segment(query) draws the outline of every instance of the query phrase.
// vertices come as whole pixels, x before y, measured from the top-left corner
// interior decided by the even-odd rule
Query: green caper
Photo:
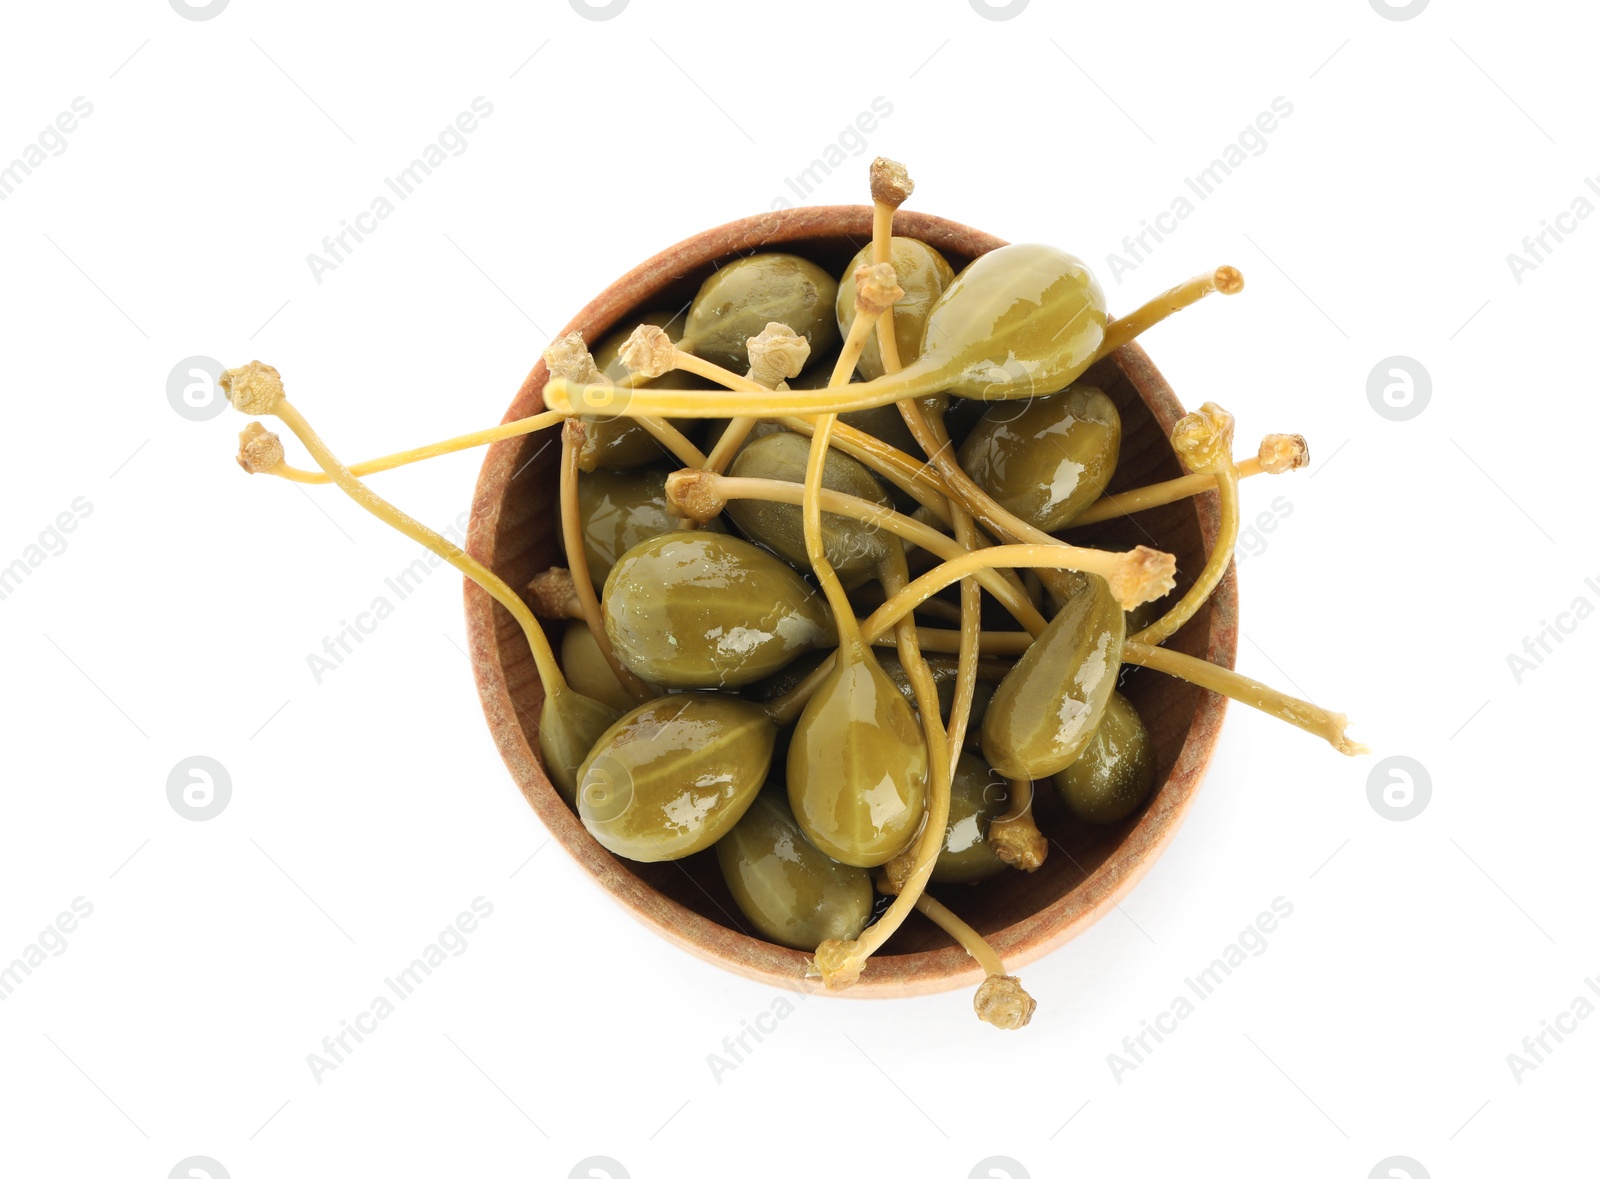
[[[1041,779],[1069,766],[1091,739],[1117,681],[1124,638],[1124,614],[1103,578],[1077,573],[1071,578],[1074,588],[1058,612],[999,685],[984,716],[981,730],[984,758],[1008,779]]]
[[[953,780],[950,807],[944,842],[937,858],[931,880],[942,883],[968,883],[988,878],[1002,872],[1008,865],[995,854],[987,840],[989,823],[1008,809],[1009,797],[1006,780],[978,757],[962,753]]]
[[[895,236],[890,241],[890,258],[899,284],[906,294],[892,308],[895,337],[902,366],[910,363],[920,355],[925,325],[931,309],[955,277],[953,269],[938,251],[918,239]],[[847,334],[855,316],[855,270],[872,262],[872,246],[862,248],[850,261],[839,284],[835,307],[840,333]],[[885,372],[876,334],[870,336],[856,367],[863,379],[873,379]]]
[[[584,439],[579,449],[577,464],[583,472],[602,468],[626,469],[654,462],[663,457],[663,448],[645,428],[628,418],[583,415]],[[619,358],[620,348],[635,329],[632,325],[608,334],[593,352],[595,365],[612,382],[621,382],[630,372]],[[675,343],[682,332],[682,319],[669,311],[655,311],[639,316],[637,323],[662,327]],[[696,379],[689,374],[675,370],[647,383],[652,388],[693,388]],[[689,423],[678,422],[681,429]]]
[[[875,897],[869,873],[863,868],[847,866],[827,857],[807,840],[791,812],[782,790],[769,786],[761,792],[735,827],[715,844],[722,875],[739,908],[765,939],[793,948],[811,950],[827,939],[851,940],[859,935],[872,915]]]
[[[648,538],[675,530],[680,521],[668,512],[664,481],[672,468],[660,463],[626,470],[605,468],[581,474],[578,480],[578,502],[585,554],[595,589],[599,590],[620,555]]]
[[[860,868],[885,864],[911,842],[923,819],[927,793],[928,754],[916,716],[868,650],[856,651],[842,650],[835,668],[812,695],[795,726],[787,759],[787,791],[793,814],[812,844],[834,859]]]
[[[835,641],[833,621],[821,599],[795,571],[766,551],[743,540],[704,531],[674,531],[645,540],[618,559],[605,582],[602,599],[607,634],[619,661],[642,679],[669,688],[737,687],[763,678],[806,651]]]
[[[756,253],[722,267],[703,283],[690,308],[681,343],[685,350],[741,374],[749,368],[746,340],[759,334],[769,322],[781,322],[808,340],[813,355],[819,355],[840,341],[833,306],[838,284],[824,269],[801,257],[779,253]]]
[[[1057,531],[1102,495],[1116,467],[1121,441],[1120,417],[1110,398],[1098,388],[1080,383],[1061,393],[1021,403],[1003,402],[993,403],[968,436],[959,453],[959,463],[1000,505],[1043,531]]]
[[[1126,818],[1142,804],[1154,784],[1156,773],[1154,750],[1147,730],[1135,707],[1120,693],[1114,691],[1092,738],[1073,763],[1051,777],[1059,794],[1075,815],[1089,822],[1106,825]]]
[[[873,578],[888,552],[892,537],[875,526],[824,511],[822,518],[824,549],[829,562],[846,588],[854,588]],[[744,534],[768,547],[802,571],[809,571],[800,506],[753,499],[730,500],[725,510]],[[767,478],[803,484],[811,445],[809,440],[787,431],[768,435],[746,445],[730,465],[729,474],[735,477]],[[864,465],[844,453],[830,449],[824,461],[823,487],[889,506],[891,501],[880,483]]]
[[[758,705],[714,692],[669,695],[640,705],[605,731],[578,772],[577,808],[586,828],[603,847],[627,859],[648,862],[678,859],[709,847],[735,826],[758,793],[769,768],[777,728]]]
[[[586,623],[581,618],[567,621],[563,632],[559,654],[561,666],[570,686],[575,690],[612,708],[619,714],[629,711],[638,703],[626,690],[611,669]]]
[[[541,759],[548,777],[569,803],[574,801],[580,768],[602,735],[619,718],[619,710],[568,687],[556,691],[546,697],[538,723],[538,741]]]

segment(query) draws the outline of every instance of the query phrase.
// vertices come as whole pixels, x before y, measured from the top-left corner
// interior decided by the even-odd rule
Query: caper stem
[[[914,843],[915,853],[910,871],[890,907],[853,941],[819,945],[816,960],[822,971],[825,986],[847,985],[856,980],[869,957],[884,944],[904,922],[929,881],[943,843],[949,816],[952,784],[951,754],[941,719],[937,689],[918,644],[914,627],[903,624],[897,626],[898,653],[913,689],[928,751],[929,791],[925,821]],[[908,579],[904,550],[893,545],[879,572],[886,591],[899,591]]]
[[[1166,556],[1140,546],[1130,552],[1106,552],[1100,549],[1079,549],[1069,544],[999,544],[991,549],[977,549],[947,561],[922,576],[874,610],[862,627],[877,627],[885,630],[943,588],[980,570],[1035,568],[1039,570],[1075,570],[1105,579],[1124,610],[1149,600],[1150,591],[1172,584],[1166,563],[1149,560]]]
[[[988,976],[1003,976],[1006,970],[1000,957],[979,933],[935,898],[925,892],[917,899],[915,907],[931,920],[960,945]]]
[[[1071,527],[1092,524],[1176,502],[1217,488],[1217,477],[1210,473],[1192,473],[1180,477],[1115,494],[1104,495],[1070,522]],[[1264,473],[1258,457],[1251,456],[1236,462],[1238,476],[1242,479]]]
[[[978,654],[987,657],[1020,657],[1031,645],[1034,637],[1022,631],[979,631]],[[919,626],[917,630],[919,643],[925,652],[932,654],[958,654],[960,646],[960,631]],[[894,641],[890,635],[871,635],[866,631],[870,645],[886,645]]]
[[[632,392],[624,405],[604,411],[589,406],[605,397],[612,386],[587,385],[562,378],[552,379],[545,388],[546,403],[552,408],[571,413],[605,412],[634,418],[650,415],[678,418],[724,418],[745,415],[764,417],[852,412],[887,405],[906,397],[925,397],[940,393],[947,378],[940,369],[920,358],[899,373],[837,387],[814,390],[762,390],[760,396],[738,390],[640,388]]]
[[[1123,643],[1123,662],[1165,673],[1258,709],[1322,738],[1344,755],[1353,756],[1370,752],[1366,746],[1352,740],[1346,735],[1347,717],[1289,695],[1229,669],[1195,657],[1133,639]]]
[[[895,206],[875,198],[874,205],[872,248],[872,259],[875,264],[892,262],[892,225]],[[880,354],[885,372],[889,374],[898,373],[903,367],[898,351],[898,344],[894,329],[893,312],[891,307],[880,313],[876,325]]]
[[[389,470],[426,459],[528,434],[561,423],[566,414],[548,410],[541,413],[498,426],[350,465],[347,469],[356,477]],[[296,482],[308,484],[327,484],[334,481],[326,472],[304,470],[284,463],[273,469],[271,473]]]
[[[1219,526],[1216,540],[1198,577],[1181,599],[1161,617],[1131,637],[1133,641],[1154,645],[1161,643],[1174,634],[1198,612],[1223,578],[1232,559],[1239,532],[1240,518],[1238,476],[1230,457],[1219,471],[1214,472],[1219,508]]]
[[[290,401],[281,395],[270,410],[296,435],[328,477],[362,508],[444,559],[484,589],[514,617],[523,630],[548,699],[567,689],[566,680],[541,626],[524,601],[496,574],[456,545],[372,492],[348,468],[344,467]]]
[[[684,466],[703,466],[707,457],[673,425],[659,416],[651,415],[640,415],[633,418]]]
[[[989,822],[988,841],[995,854],[1012,867],[1031,873],[1043,864],[1048,852],[1048,842],[1037,827],[1033,814],[1034,786],[1029,779],[1008,779],[1009,803],[1006,811]]]
[[[725,472],[733,457],[744,443],[760,419],[754,417],[742,416],[731,419],[708,455],[703,468],[718,473]]]
[[[874,502],[823,488],[818,495],[819,509],[880,527],[901,539],[918,545],[945,560],[952,560],[969,552],[960,542],[930,526]],[[668,478],[669,500],[673,499],[674,483],[687,477],[706,484],[711,494],[724,500],[751,499],[803,505],[804,487],[784,480],[716,475],[709,473],[686,476],[676,473]],[[1022,590],[1008,582],[990,567],[983,567],[976,575],[982,584],[1031,634],[1040,634],[1048,623]],[[1085,553],[1097,550],[1072,550]],[[1116,554],[1100,554],[1109,558]]]
[[[1243,289],[1243,277],[1235,267],[1224,265],[1206,273],[1193,277],[1153,298],[1128,315],[1110,320],[1106,326],[1103,339],[1091,363],[1106,357],[1164,319],[1213,292],[1233,295]]]
[[[618,660],[605,628],[601,605],[595,593],[583,539],[578,497],[578,451],[584,435],[584,427],[579,419],[568,419],[563,425],[559,488],[561,527],[574,592],[584,621],[605,661],[623,688],[640,704],[653,699],[656,693]]]

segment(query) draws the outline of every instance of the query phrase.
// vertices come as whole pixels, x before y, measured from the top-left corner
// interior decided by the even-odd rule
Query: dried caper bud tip
[[[1263,471],[1270,474],[1278,474],[1302,468],[1309,464],[1309,448],[1305,438],[1297,434],[1269,434],[1263,440],[1258,451],[1258,460]]]
[[[847,988],[858,980],[864,968],[865,963],[858,953],[856,942],[830,939],[819,944],[813,959],[808,965],[808,976],[820,976],[825,987],[831,990]]]
[[[879,156],[872,163],[869,170],[870,191],[874,202],[897,208],[911,196],[914,190],[914,185],[904,164]]]
[[[992,975],[985,979],[976,992],[973,1003],[975,1011],[981,1020],[1004,1030],[1017,1030],[1029,1024],[1037,1005],[1034,999],[1024,990],[1016,976]]]
[[[1224,265],[1217,268],[1213,276],[1213,282],[1216,290],[1225,295],[1237,294],[1244,289],[1244,280],[1241,272],[1236,268],[1230,265]]]
[[[770,321],[759,334],[745,339],[749,364],[747,378],[775,390],[787,380],[798,376],[809,357],[811,349],[809,341],[784,323]]]
[[[1158,599],[1171,592],[1175,586],[1176,561],[1173,555],[1139,545],[1133,549],[1118,555],[1108,579],[1112,594],[1125,609],[1131,609],[1140,604]]]
[[[219,384],[236,411],[256,416],[271,414],[284,392],[283,383],[277,369],[258,361],[251,361],[249,364],[225,371],[219,379]]]
[[[285,452],[278,435],[269,431],[258,422],[252,422],[239,434],[239,449],[235,461],[250,474],[270,472],[285,460]]]
[[[671,473],[666,477],[665,489],[668,511],[673,515],[704,524],[721,514],[727,502],[719,487],[721,476],[714,472],[695,468],[682,468]]]
[[[664,330],[657,326],[641,323],[619,349],[618,356],[631,373],[650,379],[660,377],[674,369],[676,348]]]
[[[1012,867],[1030,873],[1036,870],[1043,864],[1048,852],[1048,843],[1045,836],[1033,825],[996,819],[989,825],[988,842],[997,857]]]
[[[897,275],[892,263],[865,264],[856,270],[853,277],[856,285],[855,307],[858,313],[874,318],[892,307],[905,293],[897,281]]]
[[[1175,424],[1170,437],[1171,444],[1186,469],[1192,472],[1217,472],[1231,465],[1234,428],[1234,417],[1217,404],[1208,401],[1197,410],[1187,414]]]
[[[570,570],[564,567],[555,566],[537,575],[528,583],[526,595],[530,606],[537,616],[548,619],[565,619],[580,618],[584,615],[576,593],[574,580]]]
[[[578,332],[572,332],[554,341],[544,352],[543,357],[551,376],[586,384],[601,383],[604,379],[586,346],[582,334]]]

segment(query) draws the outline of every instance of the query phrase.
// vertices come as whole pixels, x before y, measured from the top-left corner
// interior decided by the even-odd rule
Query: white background
[[[143,2],[8,5],[0,86],[0,161],[19,153],[81,95],[94,110],[0,206],[5,434],[0,565],[19,557],[79,496],[93,509],[0,607],[6,693],[0,961],[18,955],[80,895],[94,910],[0,1006],[0,1173],[163,1177],[186,1156],[214,1158],[232,1177],[568,1173],[582,1158],[606,1156],[613,1176],[912,1174],[964,1179],[983,1158],[1014,1179],[1082,1173],[1367,1176],[1382,1158],[1404,1154],[1434,1177],[1576,1172],[1594,1110],[1600,1019],[1589,1019],[1518,1083],[1505,1059],[1600,974],[1593,908],[1592,664],[1600,622],[1584,620],[1519,685],[1506,658],[1580,596],[1600,606],[1592,495],[1596,217],[1517,282],[1506,259],[1600,175],[1589,6],[1435,3],[1413,20],[1386,20],[1367,3],[1033,4],[1008,21],[982,19],[965,0],[772,6],[639,0],[603,23],[558,2],[422,6],[235,1],[209,21]],[[1221,261],[1247,274],[1243,296],[1204,303],[1146,340],[1180,397],[1231,408],[1244,438],[1287,429],[1311,438],[1310,470],[1245,485],[1252,511],[1283,495],[1293,508],[1242,566],[1241,669],[1350,712],[1376,757],[1347,761],[1306,735],[1235,706],[1200,799],[1172,847],[1117,913],[1022,975],[1040,1010],[1017,1035],[978,1024],[966,992],[889,1004],[807,999],[720,1082],[706,1060],[777,994],[694,961],[635,924],[548,841],[497,759],[463,654],[459,579],[439,571],[320,685],[306,659],[415,554],[333,491],[245,477],[232,463],[237,414],[187,421],[167,403],[168,372],[192,354],[276,364],[300,407],[349,461],[495,422],[550,335],[599,289],[640,259],[707,226],[767,209],[881,95],[893,110],[808,202],[860,203],[874,153],[908,162],[919,208],[1080,253],[1102,276],[1114,313]],[[478,896],[494,906],[467,946],[320,1084],[305,1059]],[[1115,1081],[1105,1059],[1280,895],[1294,915],[1142,1065]],[[480,95],[494,111],[413,197],[319,284],[305,259]],[[1115,282],[1106,259],[1281,95],[1294,113],[1149,259]],[[467,507],[480,456],[469,452],[382,477],[386,494],[441,528]],[[167,803],[168,771],[198,753],[227,767],[233,798],[215,820],[188,822]],[[1368,801],[1368,772],[1392,753],[1425,765],[1433,797],[1415,820],[1390,821]],[[1368,373],[1396,353],[1431,373],[1432,399],[1411,421],[1388,421],[1367,400]]]

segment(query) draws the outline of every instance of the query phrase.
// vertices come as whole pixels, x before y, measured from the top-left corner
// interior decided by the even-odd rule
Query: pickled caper
[[[984,716],[981,730],[984,758],[1008,779],[1041,779],[1069,766],[1091,739],[1116,683],[1124,637],[1124,613],[1104,580],[1090,575],[1072,574],[1073,590],[1058,612],[1000,684]]]
[[[808,841],[791,812],[782,790],[770,785],[757,796],[737,825],[715,844],[722,875],[738,907],[766,939],[792,948],[810,950],[828,938],[849,939],[858,936],[872,915],[875,896],[869,873],[865,869],[842,864],[826,856]]]
[[[1052,532],[1062,528],[1102,495],[1116,467],[1121,441],[1120,417],[1110,398],[1098,388],[1080,383],[1059,394],[1022,403],[995,402],[973,428],[959,452],[959,464],[999,505],[1041,530]]]
[[[833,622],[820,598],[794,570],[763,549],[740,539],[703,531],[672,531],[641,542],[618,559],[605,583],[602,600],[606,631],[618,660],[641,679],[670,688],[738,687],[765,677],[807,650],[836,641]]]
[[[1009,799],[1005,779],[979,758],[968,754],[961,754],[953,780],[949,815],[945,836],[932,875],[932,881],[943,883],[968,883],[988,878],[1002,872],[1008,866],[993,851],[988,841],[989,823],[1006,810]]]
[[[586,828],[605,848],[624,858],[648,862],[678,859],[711,846],[738,822],[766,779],[777,728],[758,705],[719,693],[686,693],[662,697],[639,706],[605,731],[578,772],[577,808]]]
[[[664,481],[672,468],[661,463],[625,470],[601,469],[581,474],[578,483],[578,499],[585,554],[594,586],[599,590],[617,559],[642,541],[675,529],[680,521],[668,512]]]
[[[638,703],[623,686],[606,661],[593,634],[582,619],[567,621],[558,653],[562,668],[572,689],[615,709],[619,715],[634,708]]]
[[[787,757],[787,792],[794,816],[812,843],[833,859],[858,867],[873,867],[887,862],[907,846],[922,822],[927,796],[928,754],[916,717],[893,683],[868,651],[856,652],[844,649],[833,671],[812,696],[796,724]]]
[[[851,589],[871,579],[887,554],[893,537],[872,525],[827,512],[821,514],[825,555],[844,585]],[[809,571],[800,506],[764,500],[742,499],[729,501],[726,512],[744,534],[768,547],[802,571]],[[793,483],[804,483],[810,441],[785,430],[748,442],[731,464],[730,476],[775,479]],[[891,501],[880,483],[862,463],[840,452],[829,450],[824,462],[823,487],[892,507]]]
[[[1154,749],[1147,730],[1136,708],[1120,693],[1114,691],[1090,741],[1072,764],[1051,777],[1058,793],[1075,815],[1089,822],[1100,824],[1116,823],[1134,812],[1145,800],[1156,780]]]
[[[902,366],[911,363],[920,355],[925,326],[931,309],[955,277],[952,267],[936,249],[917,239],[897,236],[890,240],[890,258],[898,283],[905,293],[892,308],[895,340]],[[847,334],[855,316],[855,270],[872,262],[872,247],[869,243],[854,256],[843,272],[836,299],[836,312],[840,333]],[[865,346],[856,367],[863,379],[870,379],[883,375],[885,370],[877,339],[874,335]]]
[[[685,350],[741,374],[748,368],[747,339],[759,334],[769,322],[780,322],[806,338],[815,356],[837,345],[840,337],[834,315],[835,281],[824,269],[797,255],[759,252],[721,267],[703,283],[690,308],[681,343]]]

